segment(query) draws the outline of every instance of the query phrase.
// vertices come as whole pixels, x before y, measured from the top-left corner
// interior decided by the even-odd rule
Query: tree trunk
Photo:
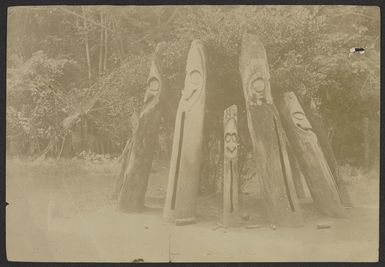
[[[104,41],[104,34],[105,30],[102,28],[100,28],[100,32],[99,47],[99,58],[98,73],[100,77],[102,74],[103,63],[103,59]],[[102,9],[100,12],[100,21],[101,25],[104,25],[104,12]]]
[[[272,100],[269,80],[270,78],[265,50],[257,36],[249,34],[245,34],[242,40],[241,55],[239,64],[247,110],[248,126],[253,146],[257,172],[263,185],[263,193],[267,212],[271,223],[276,225],[285,226],[301,226],[303,223],[302,214],[300,209],[293,182],[291,168],[287,153],[285,140],[283,138],[283,131],[280,123],[280,119]]]
[[[62,136],[62,141],[60,150],[57,156],[56,162],[57,161],[60,159],[60,158],[62,154],[66,138],[66,136],[64,136],[63,138]]]
[[[86,151],[88,150],[88,146],[87,142],[88,138],[88,123],[87,119],[84,115],[82,116],[81,117],[80,123],[81,125],[81,149],[82,151]]]
[[[223,192],[223,223],[226,227],[236,225],[239,219],[239,203],[238,190],[239,186],[238,163],[238,156],[237,152],[238,148],[237,106],[233,105],[225,110],[224,115],[224,147]]]
[[[329,142],[328,135],[322,122],[322,118],[317,115],[311,108],[306,105],[302,105],[304,110],[305,114],[318,138],[318,142],[320,146],[329,167],[333,175],[333,177],[337,185],[338,192],[341,200],[345,207],[352,207],[352,202],[343,180],[339,173],[339,167],[332,148]]]
[[[104,52],[103,69],[103,74],[106,74],[107,67],[108,51],[108,32],[105,28],[104,31]],[[104,23],[107,28],[108,25],[108,15],[109,14],[105,13],[105,18]]]
[[[147,83],[147,88],[144,99],[144,108],[139,117],[138,125],[134,133],[130,155],[127,159],[128,161],[127,169],[124,173],[124,178],[118,201],[118,210],[125,212],[139,212],[144,209],[145,195],[146,191],[153,158],[154,150],[158,137],[159,127],[161,115],[161,107],[164,102],[164,88],[157,61],[157,52],[160,50],[158,45],[154,55],[154,59],[151,66],[149,77]],[[122,169],[124,172],[125,162],[122,162]]]
[[[62,157],[71,157],[75,154],[72,148],[72,132],[70,132],[65,135],[65,141],[64,148],[62,153]]]
[[[178,107],[174,132],[173,146],[168,181],[168,185],[164,210],[163,215],[164,220],[172,222],[177,219],[190,218],[195,216],[196,204],[199,188],[199,183],[201,171],[201,165],[203,134],[203,129],[205,113],[206,91],[206,58],[203,45],[198,39],[192,42],[187,61],[185,87]]]
[[[118,25],[115,16],[113,16],[111,17],[114,30],[114,34],[117,39],[117,44],[119,53],[119,57],[121,61],[122,62],[123,62],[124,56],[124,49],[122,40],[118,30]]]
[[[85,41],[86,57],[87,61],[87,65],[88,75],[89,85],[91,85],[91,68],[90,55],[89,50],[88,37],[87,30],[88,32],[86,19],[83,19],[83,25],[85,33],[84,35]],[[82,14],[84,18],[85,16],[85,12],[83,6],[82,9]]]
[[[333,175],[329,167],[321,149],[318,143],[317,137],[305,115],[303,110],[296,96],[293,92],[283,93],[283,97],[277,102],[282,120],[284,124],[287,136],[301,167],[313,199],[315,204],[320,212],[328,216],[337,217],[346,217],[346,213],[341,201]]]

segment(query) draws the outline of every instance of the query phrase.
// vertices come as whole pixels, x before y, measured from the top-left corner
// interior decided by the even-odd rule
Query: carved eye
[[[233,133],[232,136],[232,140],[233,142],[237,142],[237,137],[236,133]]]
[[[226,142],[230,142],[231,140],[231,134],[227,133],[225,136],[225,140]]]
[[[199,71],[198,71],[195,70],[190,73],[190,82],[195,85],[201,86],[202,82],[202,77]]]
[[[302,120],[306,119],[304,113],[300,112],[295,112],[292,114],[294,118],[298,120]]]
[[[265,88],[265,84],[263,80],[261,79],[257,79],[252,82],[252,86],[254,90],[254,91],[258,92],[262,92]]]
[[[151,78],[149,81],[148,86],[149,86],[149,90],[154,92],[159,90],[160,85],[159,81],[155,78]]]

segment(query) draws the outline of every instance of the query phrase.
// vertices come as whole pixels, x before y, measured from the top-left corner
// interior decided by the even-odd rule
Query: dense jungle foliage
[[[158,42],[167,42],[167,49],[163,53],[161,70],[167,81],[168,102],[162,124],[157,157],[168,160],[170,156],[175,115],[178,102],[183,87],[187,54],[191,41],[197,38],[205,41],[209,62],[208,113],[206,124],[207,160],[213,167],[221,164],[222,134],[221,129],[224,107],[236,103],[240,107],[241,157],[246,160],[251,152],[245,115],[238,63],[241,35],[245,32],[256,33],[265,45],[269,63],[273,95],[285,91],[293,91],[308,101],[323,118],[333,149],[340,164],[373,165],[379,157],[380,71],[380,13],[378,7],[338,6],[159,6],[155,7],[137,6],[33,6],[9,8],[8,14],[7,61],[7,151],[10,155],[70,157],[89,151],[96,153],[119,155],[132,135],[142,103],[151,57]],[[349,54],[349,50],[355,47],[365,47],[365,54]],[[219,168],[206,166],[206,170],[217,172]]]

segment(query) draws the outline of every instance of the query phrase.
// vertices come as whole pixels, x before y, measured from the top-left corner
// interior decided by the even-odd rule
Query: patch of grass
[[[346,184],[355,184],[372,180],[378,181],[379,179],[379,169],[374,167],[369,170],[362,168],[356,167],[349,165],[344,165],[339,168],[340,175]]]
[[[369,170],[363,168],[359,168],[348,165],[340,166],[340,174],[344,181],[346,185],[352,199],[354,206],[370,206],[378,209],[379,203],[379,168],[374,167]]]
[[[7,193],[11,193],[15,190],[23,190],[24,197],[30,200],[47,198],[59,209],[63,209],[67,213],[81,212],[98,209],[112,203],[111,197],[119,168],[119,164],[112,160],[96,162],[83,159],[62,159],[58,161],[48,159],[38,162],[30,162],[15,158],[6,160]]]

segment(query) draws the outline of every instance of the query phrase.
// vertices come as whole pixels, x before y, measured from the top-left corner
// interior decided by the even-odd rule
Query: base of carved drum
[[[226,227],[239,227],[241,224],[242,220],[241,216],[238,212],[234,212],[234,213],[223,216],[222,222],[225,228]]]
[[[180,220],[187,219],[195,217],[195,209],[193,210],[173,210],[168,208],[164,208],[163,215],[163,219],[165,222],[169,222],[173,223],[177,220]]]
[[[119,211],[125,213],[137,213],[141,212],[145,209],[144,202],[144,196],[145,192],[139,192],[144,190],[138,190],[134,192],[130,191],[129,187],[125,185],[123,185],[121,194],[119,196],[117,206],[117,211]]]
[[[143,205],[118,205],[116,209],[118,211],[124,213],[141,213],[145,208],[145,206]]]

